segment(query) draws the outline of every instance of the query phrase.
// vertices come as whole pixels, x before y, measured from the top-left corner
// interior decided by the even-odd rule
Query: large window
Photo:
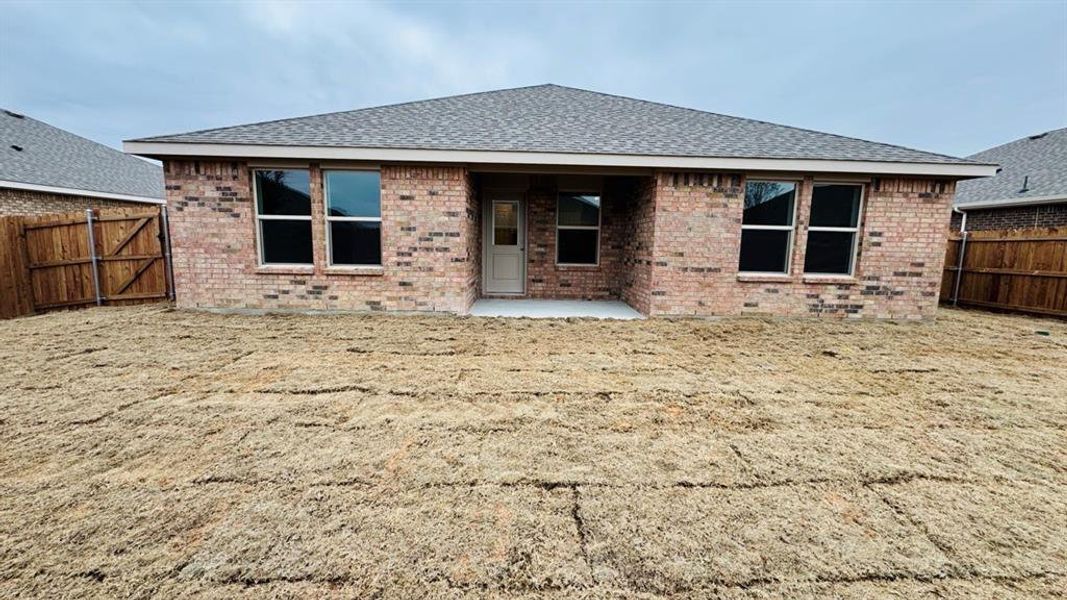
[[[560,193],[558,197],[557,210],[557,265],[597,265],[599,258],[600,211],[601,201],[600,195],[571,193]]]
[[[815,184],[812,199],[807,241],[804,273],[816,274],[853,275],[858,236],[859,220],[862,202],[863,186],[856,184]]]
[[[309,265],[313,263],[310,187],[309,173],[305,170],[256,170],[254,174],[257,228],[259,240],[260,262],[265,265]]]
[[[739,266],[740,272],[757,273],[788,273],[793,242],[796,192],[797,186],[795,182],[750,180],[746,181]]]
[[[336,170],[324,172],[324,176],[329,264],[340,266],[381,266],[381,220],[380,197],[380,174],[375,171],[356,171]]]

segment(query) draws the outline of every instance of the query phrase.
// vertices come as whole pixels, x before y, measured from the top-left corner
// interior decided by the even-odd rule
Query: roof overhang
[[[134,195],[122,194],[81,189],[52,186],[12,181],[0,180],[0,188],[15,189],[47,193],[123,201],[140,203],[159,204],[165,204],[164,199]]]
[[[156,159],[179,157],[208,157],[254,159],[282,159],[479,164],[657,168],[694,170],[775,171],[931,176],[965,179],[996,175],[996,166],[981,164],[935,163],[761,158],[737,158],[504,151],[451,150],[302,146],[135,141],[124,141],[123,150],[128,153]]]
[[[1034,205],[1054,204],[1061,203],[1067,203],[1067,194],[1060,194],[1056,195],[1037,196],[1028,198],[1010,198],[954,204],[954,208],[965,211],[979,209],[1005,208]]]

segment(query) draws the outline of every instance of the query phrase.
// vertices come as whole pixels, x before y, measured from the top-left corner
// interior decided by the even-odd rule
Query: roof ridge
[[[300,116],[266,120],[227,126],[210,128],[166,134],[160,134],[147,137],[131,139],[126,141],[148,141],[158,138],[170,137],[180,135],[189,135],[220,131],[241,127],[246,127],[329,116],[356,113],[371,110],[404,106],[449,99],[470,97],[491,94],[501,92],[544,87],[565,87],[550,83],[540,84],[473,92],[415,100],[337,111],[330,111]]]
[[[962,157],[913,148],[896,144],[892,144],[817,130],[757,119],[754,119],[666,103],[616,94],[612,94],[588,89],[552,84],[545,85],[575,90],[587,93],[639,102],[652,105],[661,106],[741,121],[753,122],[800,131],[883,146],[895,148],[958,160]]]

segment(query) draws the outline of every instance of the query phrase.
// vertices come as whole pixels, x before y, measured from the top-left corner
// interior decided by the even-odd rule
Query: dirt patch
[[[409,597],[657,597],[674,594],[708,598],[924,596],[969,597],[1057,597],[1067,570],[1067,323],[945,310],[936,323],[912,324],[767,319],[659,320],[637,322],[494,320],[438,316],[235,316],[131,307],[96,309],[0,322],[0,586],[0,596]]]

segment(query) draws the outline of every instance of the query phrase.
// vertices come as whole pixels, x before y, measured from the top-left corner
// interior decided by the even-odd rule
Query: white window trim
[[[758,179],[747,179],[745,183],[746,188],[749,182],[786,183],[792,183],[794,187],[794,199],[790,225],[768,225],[744,224],[742,215],[742,235],[745,230],[764,230],[785,231],[789,232],[787,243],[786,257],[787,261],[783,271],[743,271],[739,269],[738,274],[746,276],[791,276],[793,264],[793,256],[795,248],[796,227],[800,193],[804,182],[796,180],[782,179],[756,178]],[[740,263],[740,240],[739,245],[738,263]]]
[[[599,267],[601,255],[600,251],[601,239],[601,231],[603,207],[603,197],[600,191],[567,191],[559,190],[556,195],[557,202],[556,207],[556,232],[555,265],[561,267]],[[597,234],[595,251],[596,255],[595,263],[565,263],[559,262],[559,231],[564,229],[569,230],[596,230]],[[560,213],[559,206],[560,195],[596,195],[600,203],[598,207],[598,221],[596,226],[582,226],[560,225],[559,220]]]
[[[381,188],[380,171],[376,169],[332,167],[321,169],[323,193],[323,209],[326,231],[326,258],[328,267],[338,269],[381,269],[383,265],[383,242],[381,236],[384,232],[380,225],[379,250],[379,262],[363,264],[334,263],[332,257],[332,228],[329,223],[336,222],[373,222],[382,223],[381,210]],[[333,216],[329,215],[329,201],[327,173],[342,171],[379,173],[379,217],[363,217]]]
[[[815,188],[819,185],[843,185],[860,187],[859,205],[857,209],[856,227],[808,226],[807,232],[828,232],[853,233],[852,246],[849,264],[849,271],[845,273],[806,271],[807,250],[805,247],[805,265],[804,276],[823,277],[854,277],[855,275],[860,236],[860,231],[863,220],[867,185],[865,183],[834,181],[821,181],[813,181],[808,223],[810,223],[810,213],[814,203]]]
[[[287,170],[298,170],[309,171],[305,168],[252,168],[252,177],[253,207],[256,223],[256,237],[257,267],[269,269],[274,268],[303,268],[314,267],[314,236],[312,231],[312,263],[285,263],[265,262],[262,240],[263,239],[262,222],[267,220],[290,221],[312,221],[312,215],[264,215],[259,213],[259,198],[256,172]],[[309,173],[309,190],[310,188],[310,171]]]

